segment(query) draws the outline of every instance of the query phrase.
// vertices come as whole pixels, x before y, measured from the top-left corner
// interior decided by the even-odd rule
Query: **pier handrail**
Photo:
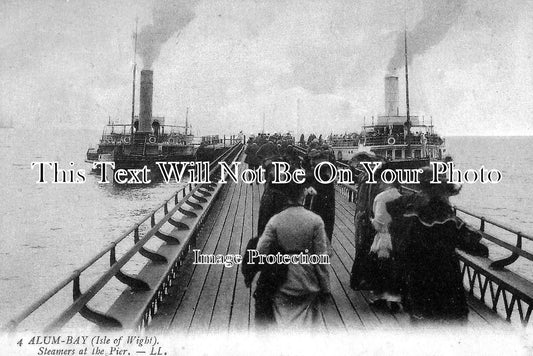
[[[533,254],[527,251],[522,248],[522,238],[533,241],[533,236],[514,229],[504,224],[471,212],[464,208],[454,205],[453,208],[456,216],[458,212],[470,216],[479,220],[479,227],[477,228],[482,234],[483,238],[496,244],[512,253],[512,255],[501,260],[495,261],[490,266],[495,269],[502,268],[511,264],[520,256],[532,261],[533,261]],[[516,236],[516,242],[514,246],[507,242],[486,232],[487,224],[501,229],[511,234]],[[343,190],[347,192],[349,201],[354,201],[357,194],[357,186],[343,183],[339,184]],[[358,173],[363,173],[363,171],[342,162],[335,162],[340,168],[349,169]],[[417,190],[403,185],[400,190],[411,193],[416,193]],[[297,151],[302,154],[305,154],[305,150],[301,147],[297,147]]]
[[[476,218],[480,220],[480,224],[479,231],[484,232],[486,228],[486,224],[492,225],[508,232],[514,235],[519,235],[523,238],[533,241],[533,236],[529,235],[517,230],[510,227],[504,224],[471,212],[464,208],[454,205],[453,206],[454,211],[458,211],[472,217]],[[354,194],[357,194],[357,185],[349,185],[341,182],[342,188],[350,191]],[[417,190],[406,186],[402,186],[400,190],[405,191],[416,194]],[[533,261],[533,255],[526,253],[525,257],[532,261]],[[348,166],[339,162],[338,164]]]
[[[160,227],[171,218],[172,214],[179,210],[186,201],[196,190],[204,185],[188,183],[179,189],[131,227],[124,232],[116,239],[108,244],[99,252],[61,281],[54,287],[6,323],[0,330],[13,331],[26,319],[42,306],[72,283],[74,299],[73,303],[65,310],[51,323],[47,325],[46,330],[54,330],[64,325],[89,302],[112,277],[117,275],[119,271],[135,254],[143,249],[145,244],[155,235]],[[81,274],[107,254],[110,255],[111,267],[81,295],[79,288]],[[215,174],[221,169],[218,163],[234,155],[242,149],[242,143],[237,143],[213,161],[210,165],[210,174]],[[133,234],[134,245],[117,260],[115,254],[115,250],[118,244]],[[143,238],[139,240],[139,227],[148,221],[150,220],[152,228],[146,232]],[[164,216],[159,222],[155,224],[155,216],[163,208]],[[169,203],[174,200],[174,207],[169,212]],[[178,196],[182,194],[181,200]]]
[[[533,241],[533,236],[514,229],[502,223],[492,220],[486,218],[480,215],[471,212],[467,210],[456,205],[453,205],[454,211],[459,211],[465,214],[480,220],[480,224],[479,231],[485,231],[485,224],[490,224],[513,234],[518,235],[531,241]],[[418,191],[415,189],[403,186],[402,189],[411,193],[415,193]]]
[[[521,257],[533,263],[533,253],[525,250],[522,245],[522,238],[533,241],[533,237],[503,224],[471,212],[466,209],[453,205],[455,214],[461,213],[479,220],[479,227],[475,227],[466,222],[470,226],[481,233],[482,239],[489,241],[510,252],[511,255],[494,261],[490,258],[472,256],[462,251],[458,251],[459,258],[462,264],[461,271],[467,291],[489,307],[495,312],[499,311],[504,314],[507,321],[511,321],[513,316],[518,314],[520,321],[524,326],[528,324],[533,312],[533,281],[505,268]],[[487,226],[493,226],[503,230],[508,234],[516,236],[516,241],[514,245],[497,236],[493,233],[487,233]],[[349,202],[355,201],[357,196],[357,186],[341,183],[337,185],[343,193],[347,195]],[[413,194],[418,190],[402,185],[401,191]]]
[[[176,199],[182,191],[184,196],[187,188],[191,189],[192,184],[187,183],[184,187],[180,188],[161,204],[147,214],[130,228],[125,231],[120,237],[109,243],[99,252],[91,258],[84,264],[72,272],[69,276],[65,278],[49,291],[15,317],[10,320],[7,324],[8,328],[16,327],[21,322],[29,316],[42,305],[49,300],[61,290],[72,282],[77,278],[86,270],[98,261],[132,233],[136,231],[139,227],[156,213],[164,206],[168,204],[174,197]],[[141,242],[143,246],[145,244]]]

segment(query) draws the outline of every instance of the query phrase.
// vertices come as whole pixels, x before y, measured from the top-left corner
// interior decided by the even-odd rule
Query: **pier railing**
[[[525,327],[530,322],[533,308],[533,284],[532,275],[524,277],[514,270],[511,265],[521,258],[526,267],[533,266],[533,236],[524,233],[500,223],[471,212],[463,208],[454,206],[454,211],[457,216],[462,218],[468,225],[480,233],[483,239],[491,249],[489,258],[473,256],[463,251],[457,250],[461,263],[461,270],[465,287],[469,294],[477,298],[495,312],[499,313],[508,321],[520,321]],[[338,184],[337,188],[341,194],[345,195],[350,202],[356,201],[357,195],[357,185]],[[402,194],[414,194],[416,190],[406,187],[402,187]]]
[[[533,271],[533,236],[529,235],[503,224],[474,213],[454,205],[454,213],[461,218],[472,228],[480,233],[483,241],[489,245],[491,255],[487,258],[472,256],[462,251],[457,250],[461,263],[461,270],[465,287],[467,291],[494,311],[498,313],[508,321],[518,321],[525,325],[529,324],[533,310],[533,275],[524,276],[513,265],[517,260],[521,259],[522,270]],[[337,184],[337,190],[351,202],[355,202],[357,198],[357,185]],[[355,168],[341,162],[337,162],[338,167],[354,171]],[[402,187],[402,194],[416,193],[416,190],[406,187]],[[298,147],[299,153],[303,155],[305,151],[302,147]],[[358,174],[362,172],[357,170],[353,173]]]
[[[6,324],[2,329],[10,331],[16,330],[33,314],[40,309],[46,309],[45,305],[60,293],[72,290],[72,302],[49,322],[43,329],[49,332],[63,327],[78,313],[87,319],[103,327],[141,327],[147,323],[153,315],[172,282],[182,261],[194,239],[196,231],[217,195],[221,183],[216,183],[220,174],[219,162],[232,162],[242,151],[242,143],[237,143],[210,164],[210,179],[213,183],[194,184],[188,183],[159,205],[142,219],[49,291]],[[104,313],[93,310],[88,305],[113,277],[130,287],[119,298],[125,295],[136,296],[135,303],[122,306],[122,311],[127,310],[128,320],[121,319],[120,307],[111,308],[112,312]],[[99,275],[99,277],[82,292],[81,287],[82,279],[90,280],[89,269],[107,257],[109,261],[109,268]],[[148,264],[136,275],[132,276],[122,271],[123,267],[135,257],[140,255],[149,260]],[[145,246],[156,239],[164,242],[157,252]],[[118,244],[130,244],[134,244],[118,258]],[[162,229],[164,225],[176,228],[169,233]],[[150,279],[143,278],[143,271],[150,273]],[[203,210],[199,214],[193,210]]]

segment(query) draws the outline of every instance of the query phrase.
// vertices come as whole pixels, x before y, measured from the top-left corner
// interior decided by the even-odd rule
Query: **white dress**
[[[401,195],[396,188],[389,188],[376,196],[373,205],[374,218],[372,219],[372,223],[376,231],[376,234],[372,245],[370,251],[377,254],[378,258],[389,258],[392,250],[392,245],[391,238],[388,227],[392,219],[391,215],[387,212],[386,205],[387,203],[400,197]]]

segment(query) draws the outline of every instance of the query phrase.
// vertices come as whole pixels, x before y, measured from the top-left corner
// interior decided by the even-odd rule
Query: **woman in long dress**
[[[387,212],[386,204],[402,196],[395,185],[382,182],[379,183],[379,189],[380,193],[375,197],[373,204],[373,210],[374,216],[371,221],[376,233],[369,254],[374,266],[374,272],[370,282],[373,295],[373,304],[377,306],[387,306],[392,311],[396,311],[400,308],[399,304],[401,301],[397,269],[394,261],[392,257],[392,247],[391,236],[389,232],[389,225],[392,220],[391,215]]]
[[[446,324],[467,322],[468,309],[459,262],[455,249],[460,248],[469,253],[484,256],[488,256],[488,249],[480,243],[481,236],[467,227],[465,223],[455,216],[448,197],[459,193],[459,187],[442,179],[441,183],[431,184],[432,170],[428,166],[423,170],[420,180],[421,192],[410,196],[404,196],[387,204],[387,208],[394,219],[390,227],[394,254],[399,262],[403,277],[403,302],[405,309],[409,312],[412,322],[417,324],[426,322]]]
[[[285,254],[314,254],[323,256],[328,254],[328,243],[322,219],[316,214],[308,210],[302,205],[304,197],[304,188],[302,184],[290,183],[287,192],[289,203],[287,208],[272,217],[268,222],[262,235],[259,240],[257,249],[260,254],[269,254],[277,250],[281,251]],[[272,297],[272,308],[275,321],[281,327],[291,326],[300,327],[308,327],[316,323],[319,319],[319,310],[320,302],[324,296],[330,293],[329,273],[327,264],[298,264],[292,263],[287,265],[286,278],[278,286]]]

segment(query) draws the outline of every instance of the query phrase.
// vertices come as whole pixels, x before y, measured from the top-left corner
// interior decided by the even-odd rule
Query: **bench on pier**
[[[164,234],[175,240],[175,243],[162,244],[155,254],[164,258],[150,261],[134,278],[146,283],[150,287],[146,290],[136,290],[130,287],[123,292],[106,313],[106,315],[119,321],[123,329],[142,328],[149,324],[153,316],[157,311],[159,304],[168,293],[170,287],[190,249],[194,244],[194,238],[199,228],[206,217],[212,205],[212,200],[217,196],[222,184],[215,184],[210,187],[210,191],[202,190],[198,192],[196,202],[191,203],[195,208],[179,210],[181,217],[175,221],[172,217],[170,222],[174,227],[170,232]],[[191,196],[184,199],[196,199]],[[207,196],[213,198],[208,201]]]
[[[495,312],[499,309],[500,300],[504,300],[502,307],[507,321],[510,321],[514,310],[518,311],[520,320],[524,325],[529,322],[533,308],[533,283],[530,281],[505,268],[493,268],[494,261],[488,258],[475,256],[470,255],[462,251],[457,251],[458,255],[463,263],[462,269],[463,277],[467,285],[470,295],[474,295]]]

